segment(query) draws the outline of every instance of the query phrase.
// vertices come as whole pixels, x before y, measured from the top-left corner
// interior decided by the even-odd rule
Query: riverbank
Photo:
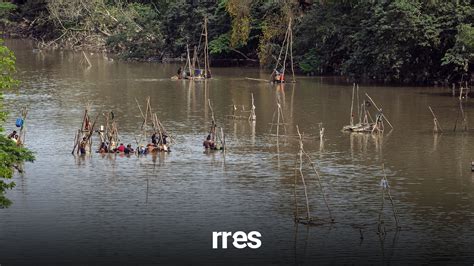
[[[347,76],[356,81],[373,80],[387,84],[416,84],[423,85],[460,83],[467,80],[474,71],[474,26],[474,8],[468,0],[449,2],[416,1],[410,2],[396,1],[369,3],[364,1],[297,3],[293,1],[283,1],[281,5],[266,5],[260,2],[229,0],[225,1],[176,1],[154,2],[128,1],[122,4],[99,1],[86,2],[82,1],[58,2],[54,1],[18,3],[8,16],[11,21],[20,25],[23,34],[40,42],[42,46],[97,51],[112,53],[124,60],[147,61],[170,61],[186,57],[187,46],[191,51],[195,47],[202,47],[202,31],[205,18],[207,19],[209,54],[212,62],[224,62],[228,65],[245,65],[249,63],[270,69],[279,68],[277,62],[285,53],[278,55],[285,45],[287,24],[292,20],[292,33],[291,41],[294,58],[293,65],[296,71],[310,75],[328,75]]]

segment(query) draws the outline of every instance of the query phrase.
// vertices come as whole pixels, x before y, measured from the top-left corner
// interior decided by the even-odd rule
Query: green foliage
[[[460,24],[458,32],[456,36],[456,42],[453,48],[449,49],[445,56],[443,57],[442,61],[442,65],[453,66],[456,71],[461,72],[469,72],[469,66],[472,66],[474,62],[474,29],[471,25],[465,24]]]
[[[230,42],[233,47],[241,46],[246,44],[250,34],[250,10],[252,1],[248,0],[227,0],[226,10],[232,18],[232,25]]]
[[[0,2],[0,19],[6,19],[10,12],[14,10],[17,6],[11,3],[7,2]]]
[[[33,161],[34,157],[32,153],[26,149],[18,146],[12,141],[8,139],[3,135],[0,135],[0,208],[8,207],[11,203],[5,196],[6,190],[13,188],[16,185],[12,182],[8,182],[7,180],[12,178],[13,175],[14,167],[18,166],[25,161]],[[15,71],[15,58],[12,52],[7,47],[3,45],[3,41],[0,40],[0,133],[3,133],[3,125],[6,119],[7,113],[3,111],[3,100],[2,91],[9,89],[18,84],[18,82],[11,77]]]
[[[118,19],[125,22],[121,26],[121,30],[107,39],[107,45],[111,51],[121,54],[124,58],[141,59],[149,58],[160,54],[164,44],[163,37],[161,33],[161,25],[158,13],[153,10],[151,6],[136,3],[132,3],[127,6],[122,16],[118,17]]]
[[[231,43],[230,38],[228,33],[224,34],[223,34],[209,42],[209,50],[210,54],[215,55],[224,54],[230,52],[230,47]]]
[[[16,9],[16,5],[13,4],[8,2],[0,2],[0,24],[4,26],[9,22],[8,19],[8,18],[13,10]]]
[[[366,78],[390,82],[428,83],[434,80],[442,80],[448,77],[455,77],[454,73],[465,71],[459,65],[465,65],[468,55],[460,53],[461,47],[466,47],[461,40],[468,42],[472,32],[464,26],[456,38],[456,30],[460,24],[465,23],[470,25],[473,21],[473,9],[469,1],[446,1],[434,3],[430,1],[420,1],[396,0],[394,1],[330,1],[314,5],[311,11],[305,15],[297,29],[296,44],[300,68],[306,72],[314,72],[326,74],[339,74],[352,76],[357,79]]]
[[[307,52],[309,53],[306,53],[304,58],[302,58],[300,63],[299,64],[300,69],[304,72],[307,73],[315,72],[319,73],[323,72],[321,70],[322,65],[321,59],[318,55],[314,48]]]
[[[0,92],[6,89],[10,89],[14,86],[18,85],[18,81],[17,81],[12,77],[15,72],[15,57],[12,51],[7,48],[7,47],[3,45],[3,40],[0,39]]]

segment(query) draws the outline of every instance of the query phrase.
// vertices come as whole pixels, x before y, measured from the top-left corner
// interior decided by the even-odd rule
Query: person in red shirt
[[[123,153],[124,152],[126,148],[124,144],[122,142],[119,147],[117,149],[118,152]]]

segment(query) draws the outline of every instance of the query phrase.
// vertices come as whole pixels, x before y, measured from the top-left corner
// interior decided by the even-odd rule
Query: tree
[[[469,40],[473,35],[470,29],[474,16],[474,9],[468,0],[451,1],[395,0],[393,1],[322,1],[314,4],[310,11],[305,14],[296,30],[296,57],[301,70],[308,73],[335,74],[350,76],[356,79],[370,79],[387,82],[428,84],[437,81],[458,80],[469,71],[468,63],[472,58],[472,52],[469,52]]]
[[[2,134],[0,134],[0,208],[8,207],[11,203],[11,201],[5,197],[6,190],[11,189],[15,186],[15,182],[10,182],[7,180],[12,178],[15,168],[18,168],[23,162],[28,161],[32,162],[34,159],[32,152],[24,148],[19,146]],[[13,52],[3,45],[3,41],[0,39],[0,133],[4,132],[3,125],[6,120],[7,114],[3,109],[3,91],[10,89],[18,85],[18,81],[12,78],[15,71],[15,58]]]
[[[465,74],[470,73],[470,69],[472,69],[474,62],[474,27],[470,25],[466,24],[461,24],[458,28],[458,32],[456,36],[456,42],[454,46],[449,50],[443,58],[442,63],[443,66],[449,66],[453,67],[456,72],[461,74],[461,81],[466,79],[462,79]]]

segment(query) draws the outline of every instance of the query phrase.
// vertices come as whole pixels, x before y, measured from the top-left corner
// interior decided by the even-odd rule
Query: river
[[[14,202],[10,208],[0,210],[0,264],[168,264],[185,263],[250,264],[263,263],[286,264],[340,264],[473,263],[474,185],[470,168],[474,147],[472,132],[452,132],[459,108],[458,98],[449,96],[447,88],[404,87],[360,85],[360,94],[367,92],[384,111],[395,130],[387,129],[383,137],[343,133],[340,128],[349,123],[352,85],[344,79],[299,77],[296,84],[274,85],[244,78],[268,79],[268,73],[260,69],[242,68],[213,68],[213,79],[206,82],[173,81],[169,78],[175,74],[178,65],[114,61],[97,54],[88,54],[93,67],[87,68],[81,53],[63,51],[43,52],[35,50],[30,42],[22,40],[7,40],[6,44],[16,53],[18,77],[22,82],[20,90],[6,92],[5,99],[10,115],[5,127],[12,131],[20,106],[28,106],[26,146],[36,153],[36,162],[24,164],[25,173],[14,175],[15,188],[6,194]],[[171,153],[145,156],[93,155],[81,157],[71,155],[74,135],[81,124],[84,106],[90,102],[92,115],[113,111],[117,120],[121,141],[135,145],[135,138],[140,132],[141,118],[135,99],[143,104],[149,95],[154,111],[176,140]],[[303,145],[320,172],[322,186],[336,222],[311,227],[294,224],[294,168],[299,146],[296,136],[296,125],[309,137]],[[261,233],[262,247],[258,249],[212,249],[212,231],[257,231]],[[206,99],[211,100],[218,125],[225,129],[227,152],[203,153],[202,142],[208,133],[211,116]],[[312,216],[323,221],[329,220],[320,188],[310,165],[305,164],[305,173]],[[377,223],[382,201],[380,182],[383,175],[383,164],[402,230],[396,230],[391,204],[386,196],[384,203],[385,235],[377,234]],[[252,92],[255,98],[257,123],[229,119],[233,104],[249,108]],[[280,126],[280,139],[270,131],[278,97],[286,126]],[[433,121],[428,105],[434,109],[444,130],[444,134],[433,134]],[[469,119],[474,110],[469,99],[464,108]],[[319,122],[325,128],[324,143],[319,142]]]

